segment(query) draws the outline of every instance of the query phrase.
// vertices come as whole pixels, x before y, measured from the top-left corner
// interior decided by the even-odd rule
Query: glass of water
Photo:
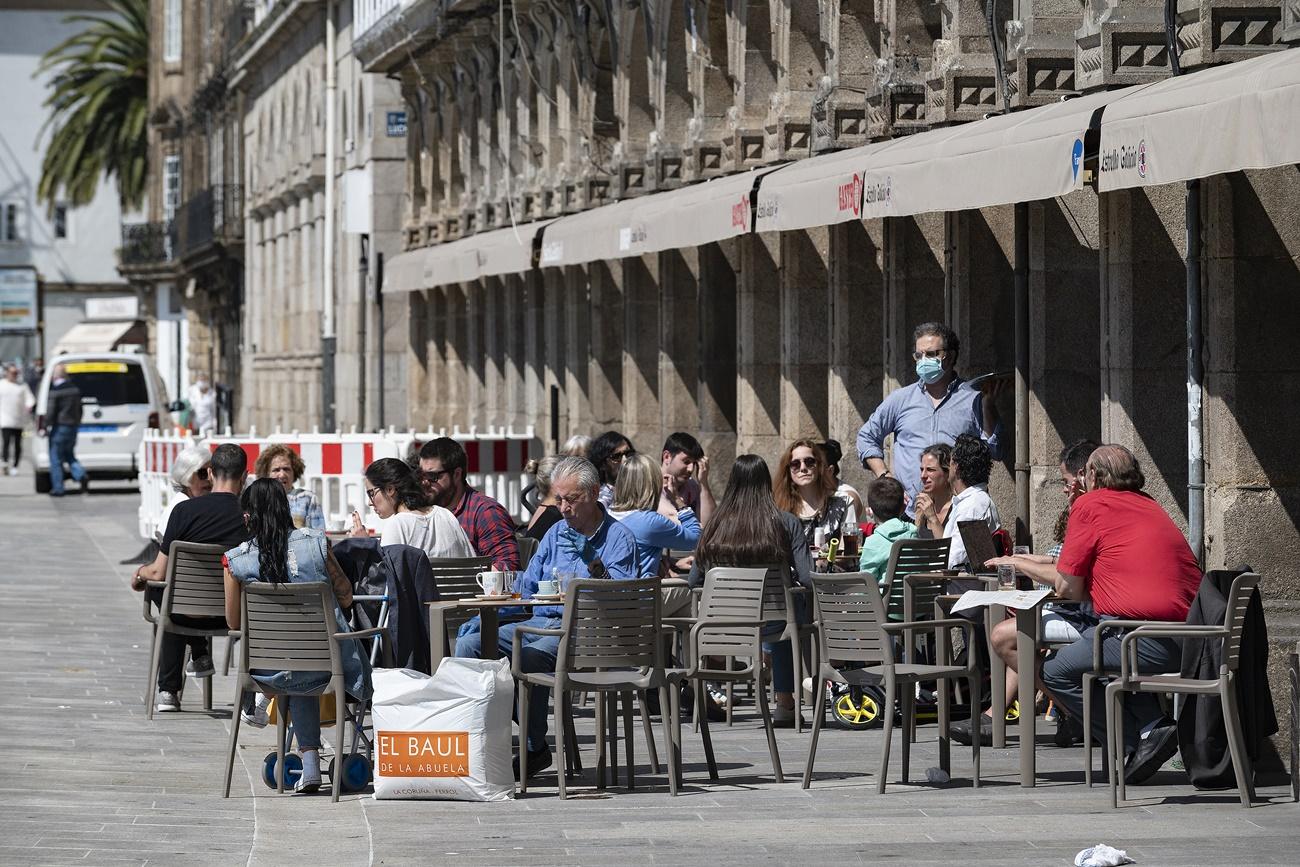
[[[1013,555],[1027,555],[1031,553],[1030,547],[1025,545],[1017,545],[1013,547]]]
[[[1015,589],[1015,566],[1008,564],[998,565],[998,577],[1000,589]]]

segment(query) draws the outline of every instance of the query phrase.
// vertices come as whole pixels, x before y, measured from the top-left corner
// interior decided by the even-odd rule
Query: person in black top
[[[88,474],[76,458],[74,451],[82,416],[82,403],[81,394],[75,383],[68,377],[65,364],[58,364],[54,369],[47,395],[46,410],[38,426],[48,434],[50,473],[50,495],[57,497],[64,496],[63,464],[67,463],[73,480],[80,483],[83,493],[88,489]]]
[[[220,545],[227,550],[244,543],[249,537],[239,499],[247,474],[247,457],[242,448],[233,444],[223,444],[214,451],[208,471],[211,475],[212,488],[210,493],[179,503],[172,512],[156,559],[138,570],[133,577],[131,587],[139,592],[145,590],[149,581],[164,581],[167,573],[167,559],[172,543],[178,541]],[[195,676],[204,677],[214,673],[209,640],[205,637],[186,637],[168,633],[163,637],[158,675],[157,712],[179,711],[180,693],[184,678],[183,665],[185,646],[190,646]],[[225,618],[189,618],[175,614],[175,622],[200,628],[225,628]],[[162,589],[154,588],[149,590],[151,601],[161,605]]]

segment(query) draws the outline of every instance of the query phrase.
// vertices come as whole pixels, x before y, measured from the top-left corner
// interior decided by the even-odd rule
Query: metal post
[[[1187,400],[1188,492],[1189,543],[1198,561],[1204,566],[1204,507],[1205,467],[1202,436],[1203,353],[1201,273],[1201,221],[1200,198],[1201,180],[1187,181],[1185,204],[1186,230],[1186,259]]]
[[[1030,539],[1029,371],[1030,342],[1028,261],[1029,245],[1028,203],[1019,202],[1014,205],[1014,313],[1015,393],[1015,478],[1017,519],[1015,536],[1017,544],[1028,544]]]
[[[360,244],[358,272],[357,352],[358,356],[358,372],[357,424],[360,430],[366,430],[366,397],[368,356],[367,335],[367,316],[369,309],[369,301],[367,289],[369,235],[363,233],[359,235]]]
[[[325,174],[323,228],[323,265],[321,334],[322,430],[329,432],[336,430],[335,395],[335,367],[336,345],[334,297],[335,199],[334,191],[336,163],[336,118],[335,113],[337,92],[335,0],[327,0],[325,7],[326,76],[325,99]]]
[[[384,252],[375,252],[374,286],[375,302],[377,310],[377,338],[376,342],[377,358],[377,429],[382,431],[385,427],[385,337],[386,333],[384,315],[383,289],[384,273]]]

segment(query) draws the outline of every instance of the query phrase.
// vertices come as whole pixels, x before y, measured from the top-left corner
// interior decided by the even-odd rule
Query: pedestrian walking
[[[0,434],[3,440],[3,472],[9,475],[17,475],[21,459],[22,435],[35,402],[31,389],[20,379],[20,370],[16,365],[10,364],[5,367],[4,378],[0,380]]]
[[[67,374],[65,365],[59,363],[54,369],[47,397],[44,421],[48,435],[50,463],[51,496],[60,497],[64,495],[63,463],[67,464],[73,480],[79,482],[83,493],[87,492],[89,487],[88,473],[76,459],[75,446],[81,422],[82,406],[80,390]]]
[[[200,374],[188,391],[187,398],[192,410],[191,422],[194,429],[197,433],[214,430],[216,426],[217,414],[217,395],[206,375]]]

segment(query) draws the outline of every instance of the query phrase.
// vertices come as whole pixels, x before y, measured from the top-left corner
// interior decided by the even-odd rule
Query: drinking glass
[[[1029,546],[1021,545],[1013,546],[1013,555],[1027,555],[1031,553],[1031,550]]]

